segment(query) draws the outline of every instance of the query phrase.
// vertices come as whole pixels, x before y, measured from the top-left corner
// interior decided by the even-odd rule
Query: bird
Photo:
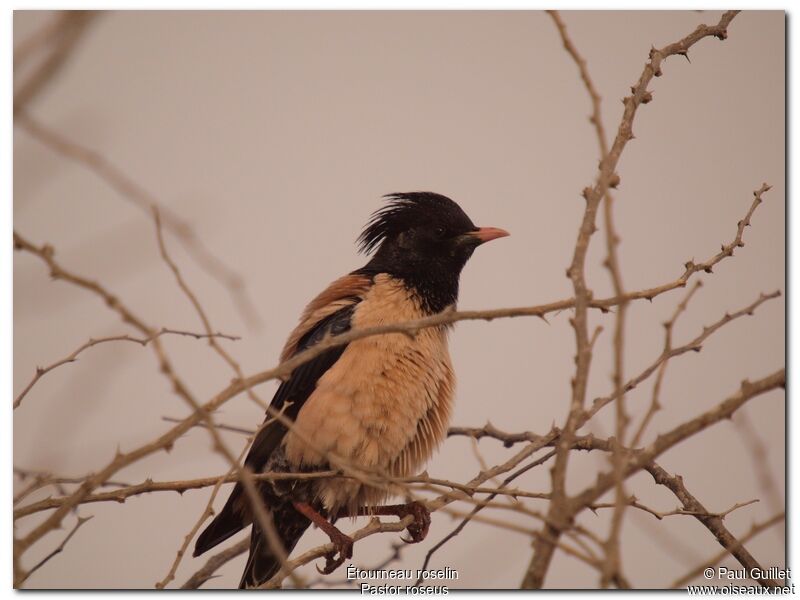
[[[413,335],[393,333],[365,337],[329,348],[293,370],[275,392],[264,425],[257,431],[244,464],[254,472],[311,472],[330,469],[333,456],[365,471],[379,471],[396,478],[416,475],[446,436],[454,400],[455,378],[448,348],[449,324],[420,329]],[[476,226],[456,202],[439,193],[419,191],[384,195],[385,205],[373,212],[357,241],[360,252],[370,257],[366,265],[332,282],[307,305],[281,352],[282,363],[326,339],[348,331],[422,318],[456,306],[460,274],[477,246],[510,234],[502,228]],[[330,573],[352,556],[353,540],[334,525],[339,517],[366,515],[413,515],[406,541],[418,542],[426,538],[431,516],[423,503],[383,504],[399,490],[357,479],[337,478],[257,480],[258,493],[272,520],[273,532],[264,532],[241,482],[236,484],[224,506],[197,539],[193,555],[198,556],[251,525],[249,554],[239,587],[250,588],[265,584],[283,564],[274,546],[276,536],[287,556],[313,522],[330,537],[334,550],[327,555],[323,573]]]

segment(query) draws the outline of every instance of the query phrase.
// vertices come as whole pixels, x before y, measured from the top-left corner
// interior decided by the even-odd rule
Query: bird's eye
[[[436,237],[442,239],[445,235],[445,231],[444,227],[438,227],[435,229],[435,233]]]

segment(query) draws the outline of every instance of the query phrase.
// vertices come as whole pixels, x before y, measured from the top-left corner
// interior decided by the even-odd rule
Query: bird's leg
[[[294,508],[318,526],[323,532],[327,534],[331,542],[335,546],[333,550],[325,556],[326,560],[325,568],[321,570],[318,568],[319,572],[326,575],[331,573],[343,563],[347,559],[352,558],[353,552],[353,539],[343,533],[333,525],[322,515],[309,504],[305,502],[293,502]]]
[[[401,520],[410,515],[414,516],[414,521],[408,525],[407,529],[412,539],[400,538],[407,543],[417,543],[423,541],[427,535],[431,521],[430,512],[425,505],[417,501],[412,501],[405,504],[389,505],[370,507],[362,507],[358,509],[357,515],[343,514],[339,517],[354,516],[370,516],[374,515],[389,516],[398,516]]]

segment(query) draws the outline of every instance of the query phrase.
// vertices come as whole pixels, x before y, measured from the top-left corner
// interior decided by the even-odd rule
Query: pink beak
[[[483,227],[469,233],[480,241],[481,244],[499,238],[505,237],[511,235],[505,230],[500,228],[490,227]]]

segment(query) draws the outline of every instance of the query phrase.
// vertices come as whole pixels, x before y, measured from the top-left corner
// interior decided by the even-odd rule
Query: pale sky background
[[[257,330],[242,321],[226,290],[201,270],[171,235],[167,244],[218,330],[244,337],[226,345],[249,375],[272,366],[303,305],[330,281],[364,263],[353,242],[385,192],[433,190],[455,198],[477,224],[507,228],[513,235],[478,250],[462,275],[461,309],[538,305],[572,295],[565,276],[584,203],[579,192],[595,178],[598,154],[587,95],[549,17],[539,12],[122,12],[100,17],[53,85],[29,108],[32,115],[73,140],[94,148],[188,221],[212,252],[243,275],[264,327]],[[676,342],[684,343],[722,315],[750,304],[760,292],[785,291],[784,12],[745,12],[732,21],[727,42],[704,39],[684,58],[670,58],[651,85],[655,101],[640,108],[631,141],[620,163],[616,215],[625,285],[634,290],[676,279],[689,259],[705,260],[731,239],[762,181],[773,185],[745,234],[746,246],[714,269],[676,329]],[[17,127],[14,133],[14,228],[36,243],[51,242],[64,266],[103,283],[155,326],[201,331],[201,326],[158,254],[152,222],[89,171],[58,156]],[[188,412],[158,372],[151,350],[123,344],[98,347],[42,379],[14,415],[14,465],[73,476],[104,466],[118,446],[129,451],[168,429],[162,418]],[[567,415],[575,341],[566,312],[549,318],[458,323],[450,340],[459,385],[453,424],[544,432]],[[59,555],[26,582],[29,588],[149,588],[164,576],[183,538],[204,508],[210,490],[142,495],[122,504],[92,504],[79,511],[94,516]],[[707,409],[734,392],[743,378],[760,378],[785,364],[785,304],[781,297],[712,336],[701,352],[672,361],[649,439]],[[23,389],[37,365],[50,364],[88,339],[128,331],[96,298],[63,282],[52,283],[39,260],[19,253],[14,257],[14,392]],[[601,92],[606,130],[615,133],[629,86],[637,80],[650,47],[676,41],[701,23],[717,23],[719,12],[567,12],[562,15]],[[736,534],[776,512],[760,486],[746,447],[732,422],[717,425],[662,456],[659,464],[676,474],[711,511],[755,498],[762,501],[730,514],[725,523]],[[636,587],[661,587],[720,549],[714,538],[691,516],[654,517],[630,510],[621,547],[626,575]],[[474,523],[436,554],[431,566],[457,568],[461,578],[450,587],[517,588],[532,553],[528,536]],[[119,474],[124,481],[181,479],[218,474],[225,468],[203,431],[195,430],[174,447]],[[631,377],[653,362],[662,347],[662,325],[683,295],[679,290],[630,307],[627,371]],[[165,339],[180,372],[200,399],[207,399],[226,385],[233,374],[205,344],[187,339]],[[766,444],[770,471],[784,492],[784,394],[775,391],[754,400],[744,409]],[[427,468],[431,475],[466,482],[479,469],[467,439],[449,439]],[[591,323],[604,325],[592,366],[589,399],[610,393],[612,316],[592,313]],[[546,582],[547,587],[595,588],[599,575],[583,564],[558,552]],[[746,545],[765,567],[785,565],[784,539],[779,526]],[[642,502],[664,512],[678,507],[674,496],[642,473],[628,481]],[[418,568],[426,551],[456,524],[447,515],[435,513],[429,539],[404,550],[403,568]],[[610,294],[601,233],[592,239],[586,278],[598,297]],[[599,455],[573,459],[568,488],[577,492],[608,466]],[[223,422],[255,427],[264,415],[242,395],[219,411]],[[392,534],[356,543],[354,564],[371,567],[388,555]],[[47,20],[50,13],[15,13],[15,44]],[[207,588],[236,587],[245,557],[226,565]],[[549,492],[549,470],[540,467],[517,482],[524,489]],[[629,395],[629,407],[640,418],[649,403],[652,379]],[[58,544],[63,532],[49,535],[25,558],[28,567]],[[488,439],[479,446],[492,465],[513,452]],[[610,512],[581,515],[579,522],[604,535]],[[206,561],[186,557],[174,582],[180,584]],[[295,552],[325,541],[320,531],[310,531]],[[511,512],[487,510],[486,514],[539,528]],[[612,432],[612,406],[598,417],[603,432]],[[277,385],[272,381],[257,390],[268,399]],[[36,521],[28,518],[18,524],[22,533]]]

